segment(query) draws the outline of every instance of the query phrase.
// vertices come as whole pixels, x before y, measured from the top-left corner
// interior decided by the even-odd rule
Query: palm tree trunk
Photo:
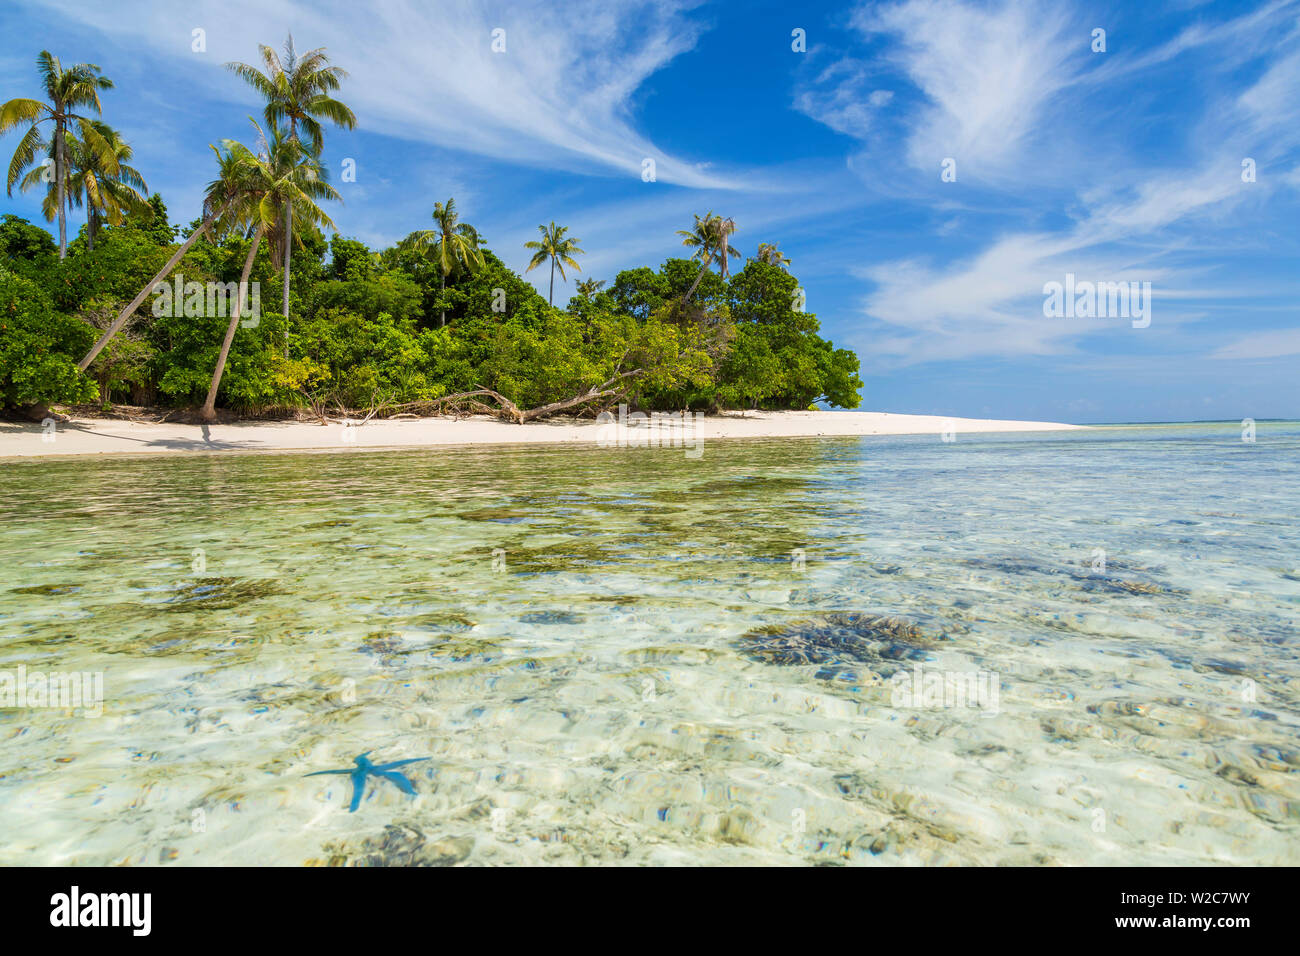
[[[87,216],[87,252],[93,252],[96,227],[95,218],[95,214],[93,208],[89,208],[89,203],[87,203],[88,207]]]
[[[231,315],[230,320],[214,371],[209,391],[201,411],[201,416],[206,422],[215,419],[215,401],[235,332],[244,309],[248,279],[263,232],[263,228],[259,226],[253,238],[242,270],[237,298],[237,304]]]
[[[440,307],[443,303],[443,296],[445,293],[445,282],[446,274],[439,268],[440,284]],[[439,328],[445,327],[445,307],[440,312],[440,317]]]
[[[151,292],[157,283],[165,279],[180,260],[193,244],[216,219],[228,209],[228,204],[212,214],[193,232],[156,275],[147,283],[133,300],[126,306],[78,365],[79,370],[84,371]]]
[[[553,256],[551,261],[550,282],[550,290],[548,296],[548,304],[553,306],[553,293],[554,275],[555,261]]]
[[[705,258],[704,262],[695,279],[683,299],[683,305],[686,304],[694,293],[705,272],[711,263],[713,256],[711,251]]]
[[[66,186],[64,168],[65,160],[64,155],[65,145],[61,122],[55,125],[55,147],[56,153],[55,172],[57,180],[57,198],[60,242],[59,255],[60,260],[66,259],[67,244],[66,231],[65,196]]]
[[[285,243],[282,305],[282,314],[284,318],[284,339],[285,357],[288,358],[289,338],[289,297],[292,236],[292,200],[286,202],[285,221]],[[297,130],[297,117],[292,117],[290,125],[290,139],[295,143],[299,141]]]
[[[292,235],[292,203],[288,202],[286,206],[285,217],[285,235],[284,272],[283,283],[282,310],[285,320],[286,337],[288,329],[290,278]]]

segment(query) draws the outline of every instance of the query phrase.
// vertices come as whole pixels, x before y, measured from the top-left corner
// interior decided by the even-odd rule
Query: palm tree
[[[127,214],[137,215],[145,221],[153,218],[153,209],[145,195],[149,190],[139,171],[127,164],[134,152],[116,130],[99,121],[93,121],[91,125],[113,152],[116,163],[116,173],[107,169],[99,153],[92,149],[70,132],[65,134],[67,152],[65,193],[69,203],[78,206],[85,205],[87,210],[87,249],[92,250],[102,221],[117,226],[125,220]],[[42,207],[46,220],[52,222],[57,214],[57,190],[55,182],[49,181]],[[19,185],[24,192],[47,179],[44,166],[36,166],[29,171]]]
[[[589,300],[593,299],[606,284],[605,280],[588,279],[581,281],[576,284],[576,290],[579,295]]]
[[[792,263],[786,255],[779,250],[776,243],[759,243],[756,261],[763,262],[787,270]]]
[[[282,58],[269,46],[258,44],[264,69],[240,62],[227,62],[226,67],[250,84],[266,101],[264,116],[268,127],[278,130],[285,121],[289,126],[288,139],[299,142],[299,126],[310,139],[312,155],[319,156],[323,145],[322,119],[342,128],[353,129],[357,120],[351,109],[328,94],[337,91],[347,72],[331,65],[323,47],[298,55],[289,33]],[[284,202],[283,253],[283,313],[288,319],[291,255],[295,202]]]
[[[526,271],[530,271],[550,259],[551,265],[549,304],[553,304],[553,289],[555,269],[558,264],[562,280],[566,280],[564,265],[568,265],[580,272],[581,266],[571,257],[575,254],[586,254],[576,244],[581,240],[574,238],[563,238],[569,227],[558,226],[552,221],[549,227],[538,225],[543,238],[539,241],[532,241],[525,244],[526,249],[536,250]]]
[[[678,230],[677,234],[684,237],[682,242],[683,246],[694,247],[695,251],[692,257],[704,260],[706,264],[713,258],[719,258],[720,275],[725,279],[728,271],[728,257],[739,257],[740,253],[728,243],[729,238],[736,230],[736,225],[733,219],[724,219],[710,211],[703,217],[694,215],[695,223],[691,230]],[[726,255],[721,254],[725,247]]]
[[[279,209],[291,204],[312,224],[334,228],[334,224],[316,202],[322,198],[337,198],[337,192],[328,183],[317,156],[306,151],[302,144],[282,130],[273,130],[270,143],[254,121],[262,150],[257,155],[236,141],[224,140],[229,160],[223,166],[223,173],[232,179],[231,191],[237,196],[215,227],[217,231],[252,230],[250,246],[242,268],[236,307],[232,311],[207,395],[200,414],[205,421],[215,420],[215,401],[236,330],[244,309],[249,275],[262,237],[280,222]]]
[[[479,248],[480,238],[476,229],[471,225],[459,222],[453,198],[449,198],[446,204],[436,202],[432,217],[437,225],[436,229],[415,231],[403,241],[403,245],[417,252],[423,252],[437,266],[440,280],[440,293],[445,291],[446,280],[459,262],[468,270],[484,267],[485,262],[482,252]],[[440,311],[439,327],[445,327],[445,308]]]
[[[677,234],[683,236],[682,244],[696,249],[692,257],[702,259],[701,269],[683,299],[683,303],[689,301],[713,259],[718,257],[720,274],[725,280],[728,270],[729,258],[741,256],[739,252],[729,244],[729,237],[738,229],[733,219],[720,217],[710,211],[703,217],[696,215],[692,230],[678,230]]]
[[[119,314],[78,364],[79,369],[84,371],[117,332],[135,312],[158,283],[166,279],[195,242],[212,228],[217,221],[240,202],[247,187],[247,179],[242,171],[246,165],[242,157],[229,151],[223,154],[217,147],[209,145],[217,157],[219,173],[206,189],[201,212],[202,222],[179,247],[159,271],[140,291],[137,295]]]
[[[117,163],[113,150],[92,125],[90,118],[75,111],[82,108],[91,109],[97,116],[102,112],[98,91],[113,87],[112,81],[101,75],[100,68],[92,64],[77,64],[64,71],[58,58],[44,50],[38,55],[37,64],[49,103],[27,98],[12,99],[0,106],[0,135],[25,123],[31,125],[19,142],[9,166],[6,193],[11,196],[14,185],[40,152],[48,148],[53,152],[57,215],[59,224],[59,259],[66,258],[67,246],[66,214],[68,146],[66,140],[70,124],[77,124],[86,148],[98,155],[106,171],[116,175]],[[47,144],[39,127],[47,121],[54,123],[52,141]]]
[[[129,213],[147,221],[152,220],[154,211],[148,200],[148,187],[140,171],[127,164],[133,157],[133,148],[123,140],[118,132],[105,124],[95,123],[95,127],[114,154],[116,171],[108,168],[98,153],[79,141],[74,142],[70,187],[84,194],[87,213],[87,248],[92,251],[101,223],[120,225]]]

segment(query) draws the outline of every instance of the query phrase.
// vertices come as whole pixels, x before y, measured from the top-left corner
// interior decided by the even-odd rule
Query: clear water
[[[328,454],[0,462],[0,671],[102,672],[103,716],[43,707],[0,709],[0,864],[170,864],[587,863],[1123,864],[1300,863],[1300,425],[1261,422],[1255,444],[1242,443],[1238,425],[1114,428],[1071,434],[712,442],[695,461],[674,450],[535,447]],[[997,707],[898,705],[895,673],[996,674]],[[430,756],[403,769],[418,795],[372,778],[355,814],[349,777],[304,775],[345,766],[367,750],[376,762]],[[854,612],[916,623],[845,626]]]

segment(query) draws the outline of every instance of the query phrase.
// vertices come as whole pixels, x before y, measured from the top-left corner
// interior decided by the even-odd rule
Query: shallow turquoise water
[[[0,462],[0,672],[103,673],[103,716],[43,707],[0,708],[0,863],[142,864],[464,862],[1007,864],[1300,863],[1300,425],[1262,422],[1251,445],[1234,425],[1112,428],[1066,434],[710,442],[699,460],[669,449],[536,448]],[[895,682],[919,667],[924,673],[994,675],[995,706],[899,705]],[[344,766],[365,750],[378,762],[431,755],[404,769],[418,796],[373,780],[354,814],[348,777],[303,775]]]

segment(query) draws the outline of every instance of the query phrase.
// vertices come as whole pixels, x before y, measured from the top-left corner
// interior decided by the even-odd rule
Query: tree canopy
[[[611,279],[584,277],[566,306],[554,305],[554,272],[566,281],[584,251],[564,224],[542,225],[527,268],[550,267],[545,297],[494,253],[476,227],[460,220],[454,199],[433,203],[433,229],[418,229],[396,244],[377,249],[341,234],[318,202],[342,198],[325,178],[322,122],[350,129],[356,117],[333,96],[345,75],[320,48],[298,54],[290,37],[283,54],[261,45],[261,66],[227,64],[264,97],[265,131],[254,121],[255,147],[223,139],[198,215],[184,230],[173,227],[161,195],[149,195],[131,145],[101,119],[99,92],[113,87],[91,63],[65,68],[47,51],[37,59],[46,99],[17,98],[0,105],[0,130],[20,133],[7,182],[46,192],[46,217],[59,222],[59,241],[25,219],[5,214],[0,225],[0,408],[95,401],[201,409],[209,419],[218,405],[240,415],[319,413],[322,408],[481,410],[488,399],[520,420],[565,409],[588,415],[621,400],[643,409],[807,408],[817,403],[856,408],[862,383],[856,356],[820,337],[817,317],[802,310],[803,297],[788,257],[768,241],[736,272],[735,220],[709,211],[678,233],[693,256],[621,271]],[[88,219],[77,237],[65,242],[68,203],[85,205]],[[270,311],[255,290],[281,284],[279,311]],[[232,311],[219,296],[224,289],[240,290]]]
[[[820,337],[817,316],[798,310],[797,279],[782,267],[755,258],[725,280],[713,269],[700,276],[699,261],[677,258],[620,272],[609,283],[589,282],[562,308],[553,306],[486,246],[477,249],[482,265],[443,273],[439,259],[405,243],[378,249],[335,232],[327,239],[305,218],[302,222],[304,246],[291,281],[295,318],[286,338],[283,314],[264,310],[256,327],[236,329],[217,404],[241,414],[287,413],[320,405],[360,408],[425,401],[477,389],[492,389],[522,408],[560,401],[626,372],[620,399],[645,409],[807,408],[816,403],[857,408],[861,386],[857,357]],[[0,401],[9,406],[37,402],[120,402],[140,405],[197,406],[204,398],[228,323],[224,315],[153,314],[151,295],[135,312],[120,343],[99,354],[83,376],[75,362],[105,323],[177,250],[161,199],[151,204],[164,220],[129,217],[120,225],[102,225],[93,250],[79,236],[62,262],[49,232],[13,215],[0,219],[0,260],[8,313],[0,370]],[[215,241],[191,245],[174,271],[187,282],[236,282],[251,243],[236,215]],[[250,279],[269,285],[280,273],[265,245],[255,254]],[[698,278],[697,289],[687,304],[682,298]],[[218,180],[211,202],[224,198]]]

